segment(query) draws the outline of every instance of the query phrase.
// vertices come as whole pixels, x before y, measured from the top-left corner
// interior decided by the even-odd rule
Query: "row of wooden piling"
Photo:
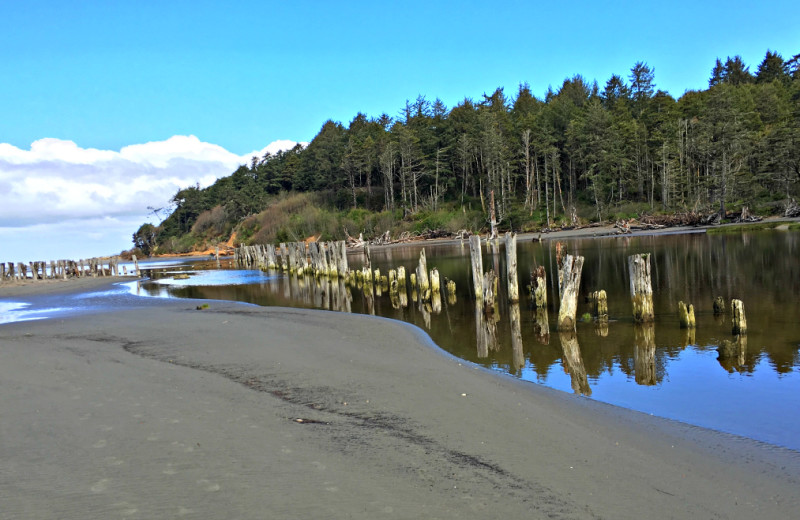
[[[558,331],[575,331],[577,321],[577,303],[584,257],[565,253],[562,243],[556,243],[556,261],[558,269],[559,308],[557,326]],[[654,309],[649,252],[628,256],[628,264],[633,321],[637,323],[649,323],[654,321]],[[493,270],[483,271],[480,236],[472,235],[470,241],[472,276],[476,305],[481,305],[487,314],[493,312],[497,303],[497,277]],[[516,234],[508,232],[505,237],[508,295],[509,302],[514,303],[519,301],[517,273]],[[532,273],[530,288],[534,306],[543,309],[547,303],[547,292],[546,273],[543,266],[537,266]],[[731,302],[732,318],[732,335],[744,335],[747,329],[743,301],[734,298]],[[600,323],[608,323],[607,295],[604,289],[590,293],[594,317]],[[694,307],[681,301],[678,305],[680,328],[695,328]],[[715,315],[724,312],[724,302],[720,296],[714,303]]]
[[[311,274],[317,277],[336,278],[342,277],[349,272],[345,241],[336,242],[312,242],[308,244],[301,242],[281,243],[277,246],[271,244],[247,246],[242,245],[234,250],[234,262],[237,266],[255,268],[266,270],[281,270],[291,274],[301,276],[306,273]]]
[[[318,278],[341,279],[346,285],[358,288],[380,297],[387,291],[395,308],[408,306],[408,285],[410,281],[412,300],[431,305],[434,313],[441,309],[441,292],[446,291],[449,303],[455,303],[456,286],[452,280],[445,280],[444,287],[437,268],[428,269],[424,247],[421,251],[417,267],[407,278],[406,268],[402,266],[390,270],[384,276],[379,269],[373,269],[369,247],[364,249],[365,261],[360,269],[350,269],[348,262],[345,241],[336,242],[302,242],[282,243],[277,246],[267,245],[240,246],[234,250],[234,261],[237,266],[288,272],[289,276],[301,277],[308,275]]]
[[[81,259],[76,261],[71,260],[34,261],[29,263],[15,262],[0,263],[0,283],[14,281],[21,281],[25,280],[40,281],[51,279],[64,279],[78,277],[92,277],[119,276],[119,256],[109,258],[99,258]],[[127,270],[123,265],[123,270],[127,275]]]

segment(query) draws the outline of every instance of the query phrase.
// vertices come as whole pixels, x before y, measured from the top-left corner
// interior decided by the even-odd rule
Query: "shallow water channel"
[[[519,306],[508,305],[501,289],[499,311],[491,322],[484,322],[473,301],[468,244],[417,244],[372,250],[372,266],[384,272],[401,265],[412,273],[424,246],[429,266],[457,283],[457,301],[451,304],[443,296],[439,313],[410,301],[407,307],[393,303],[388,294],[370,296],[340,284],[293,278],[282,273],[232,269],[228,258],[220,264],[194,259],[168,265],[157,263],[141,265],[151,280],[135,284],[133,291],[146,296],[235,300],[261,305],[317,308],[378,315],[415,324],[426,331],[438,346],[461,358],[536,383],[621,406],[800,450],[800,263],[800,233],[785,231],[759,231],[728,235],[687,234],[593,238],[563,240],[569,253],[585,256],[578,315],[590,312],[587,294],[600,289],[607,291],[610,322],[605,328],[590,320],[578,322],[576,335],[555,331],[558,291],[555,280],[555,241],[517,243],[521,299]],[[636,253],[650,253],[656,323],[647,327],[632,323],[627,257]],[[721,295],[729,308],[731,298],[744,301],[748,327],[747,336],[738,342],[738,354],[726,360],[718,359],[717,345],[723,340],[732,340],[730,315],[714,316],[711,302]],[[534,265],[544,265],[548,275],[547,327],[533,308],[524,288]],[[484,248],[483,267],[503,274],[499,286],[505,286],[505,255],[502,244],[497,248]],[[694,304],[698,328],[693,333],[679,328],[676,306],[681,301]],[[363,253],[349,254],[350,268],[362,265]],[[518,314],[521,326],[515,336],[510,319]],[[190,273],[190,279],[173,279],[177,272]]]

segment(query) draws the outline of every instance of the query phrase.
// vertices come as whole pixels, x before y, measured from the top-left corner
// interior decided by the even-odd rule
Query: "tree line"
[[[511,97],[501,87],[477,100],[466,98],[450,109],[439,98],[432,101],[423,96],[407,102],[397,117],[357,115],[346,125],[328,119],[308,145],[258,157],[208,188],[189,187],[175,193],[171,215],[157,229],[146,229],[153,241],[189,233],[202,213],[214,211],[219,222],[234,223],[263,210],[275,194],[288,191],[327,191],[335,207],[395,211],[407,217],[425,209],[435,211],[442,205],[479,205],[487,215],[493,210],[498,221],[531,218],[548,228],[558,222],[576,223],[579,211],[601,221],[608,218],[621,203],[636,202],[652,211],[674,211],[713,207],[724,215],[727,207],[746,205],[765,208],[797,195],[800,176],[800,54],[786,61],[778,52],[769,51],[753,73],[738,55],[713,64],[707,90],[687,91],[677,99],[657,87],[654,69],[644,62],[637,62],[626,76],[612,75],[602,87],[578,75],[565,79],[558,89],[549,88],[542,98],[535,97],[526,83]]]

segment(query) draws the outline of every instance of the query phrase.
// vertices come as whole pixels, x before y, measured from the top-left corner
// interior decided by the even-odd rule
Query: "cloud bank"
[[[239,156],[217,145],[200,141],[196,136],[174,136],[166,140],[127,146],[118,151],[83,148],[71,141],[49,138],[36,140],[27,151],[5,143],[0,143],[0,261],[11,261],[10,254],[23,261],[44,259],[41,252],[31,256],[16,252],[22,248],[34,254],[32,240],[50,240],[51,247],[56,248],[52,234],[99,248],[108,243],[109,251],[77,254],[82,257],[113,253],[131,247],[131,235],[149,214],[148,207],[163,208],[179,189],[196,184],[206,187],[219,178],[229,175],[242,164],[249,164],[252,156],[258,156],[292,148],[297,142],[286,140],[275,141],[263,149]],[[54,251],[46,259],[62,258]]]

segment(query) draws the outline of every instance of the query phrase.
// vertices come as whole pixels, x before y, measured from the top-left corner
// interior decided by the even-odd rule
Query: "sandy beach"
[[[359,315],[255,306],[211,300],[208,309],[197,310],[198,301],[134,298],[124,309],[0,326],[0,518],[395,518],[792,518],[800,506],[800,453],[608,405],[493,373],[455,358],[438,349],[421,330],[399,322]],[[109,279],[85,279],[73,282],[0,287],[0,300],[107,289]]]

